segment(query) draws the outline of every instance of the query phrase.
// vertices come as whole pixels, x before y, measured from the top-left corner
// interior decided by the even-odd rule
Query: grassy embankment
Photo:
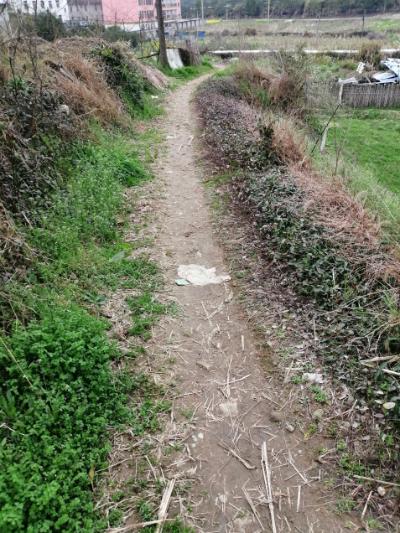
[[[315,172],[307,152],[304,97],[302,77],[307,64],[304,58],[293,59],[282,55],[281,69],[278,73],[253,65],[240,64],[202,86],[197,98],[211,157],[224,172],[220,192],[230,195],[258,228],[262,255],[273,268],[267,268],[267,276],[273,276],[276,284],[289,289],[287,306],[295,293],[294,309],[300,310],[304,320],[303,326],[315,340],[313,350],[319,359],[301,361],[296,358],[298,366],[313,370],[316,364],[323,364],[338,386],[345,386],[350,393],[348,426],[343,425],[345,413],[328,417],[329,423],[322,418],[317,423],[313,420],[314,433],[324,433],[338,439],[337,453],[332,453],[330,460],[336,463],[340,475],[350,477],[362,501],[351,501],[352,508],[358,505],[362,508],[373,484],[365,486],[353,476],[365,476],[395,480],[398,467],[399,447],[398,355],[400,339],[398,262],[373,216],[350,192],[340,180],[328,180],[328,176]],[[301,370],[293,379],[293,383],[303,383]],[[392,506],[397,490],[393,489],[387,503]],[[324,410],[329,412],[329,397],[325,395]],[[311,398],[313,392],[312,387],[308,387]],[[258,133],[253,132],[258,122]],[[387,179],[392,175],[388,168]]]
[[[117,505],[106,517],[95,509],[94,492],[107,461],[110,431],[124,425],[136,436],[159,428],[159,414],[169,409],[168,402],[160,400],[157,388],[149,378],[125,365],[143,352],[142,344],[150,335],[152,324],[169,309],[156,300],[156,291],[162,281],[157,265],[144,254],[131,253],[142,246],[139,236],[125,239],[129,214],[135,211],[135,194],[126,194],[152,178],[148,168],[160,138],[149,126],[137,128],[137,121],[159,114],[160,110],[151,97],[155,90],[132,59],[113,46],[97,48],[84,58],[72,50],[66,79],[60,78],[56,86],[46,64],[37,64],[33,78],[23,65],[26,56],[22,45],[21,63],[14,63],[12,72],[2,67],[0,111],[4,120],[3,132],[5,141],[1,153],[4,174],[1,192],[1,273],[4,282],[0,294],[1,333],[0,338],[0,419],[0,531],[99,531],[118,524],[122,514]],[[135,289],[135,295],[127,299],[132,318],[130,352],[123,354],[109,334],[111,323],[102,316],[102,306],[117,289]],[[164,530],[183,531],[178,521],[166,526]],[[64,48],[64,70],[69,62]]]

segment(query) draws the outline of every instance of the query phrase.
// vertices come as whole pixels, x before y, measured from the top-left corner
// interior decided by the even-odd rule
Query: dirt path
[[[166,136],[165,153],[156,170],[159,179],[165,186],[159,214],[160,231],[157,237],[156,255],[164,270],[170,297],[178,303],[180,316],[166,319],[154,333],[154,351],[164,346],[159,357],[173,356],[175,361],[170,372],[178,390],[165,440],[172,439],[177,435],[180,450],[166,469],[169,478],[176,476],[191,480],[189,505],[175,497],[170,506],[202,532],[239,532],[272,531],[270,514],[261,464],[261,446],[265,441],[272,473],[272,487],[277,531],[338,532],[343,530],[341,518],[334,513],[334,497],[323,492],[318,479],[321,475],[321,465],[314,461],[316,454],[304,440],[303,433],[287,424],[287,420],[292,420],[288,400],[276,386],[264,365],[268,355],[257,348],[256,340],[234,293],[231,282],[201,286],[176,286],[178,265],[196,264],[216,268],[216,274],[226,274],[223,253],[213,234],[209,205],[202,183],[202,171],[197,159],[195,117],[191,102],[193,92],[201,80],[197,79],[171,94],[166,104],[167,114],[161,122]]]

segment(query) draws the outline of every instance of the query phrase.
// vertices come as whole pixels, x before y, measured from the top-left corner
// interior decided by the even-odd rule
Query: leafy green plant
[[[140,336],[145,339],[150,338],[150,329],[157,317],[163,314],[167,311],[167,306],[158,302],[151,293],[146,292],[140,296],[128,298],[127,303],[132,312],[133,325],[130,331],[131,335]]]
[[[356,506],[356,502],[353,500],[349,498],[342,498],[337,501],[336,506],[337,509],[339,513],[348,513],[352,511]]]
[[[141,108],[143,103],[143,97],[145,90],[145,84],[142,77],[133,63],[128,61],[127,57],[122,53],[118,46],[110,44],[98,47],[92,53],[102,61],[106,68],[106,75],[109,85],[117,90],[120,96],[127,106],[133,116],[136,108]]]
[[[150,505],[150,503],[145,500],[140,500],[137,504],[137,510],[142,520],[146,522],[153,520],[155,516],[155,512],[154,508]]]
[[[316,385],[310,386],[310,390],[313,394],[314,400],[319,403],[324,404],[328,402],[328,396],[326,392],[321,389],[322,388]]]
[[[191,527],[185,525],[181,519],[177,518],[175,520],[171,522],[167,522],[163,527],[163,531],[167,533],[194,533],[195,529]]]
[[[1,505],[0,530],[23,531],[27,524],[36,531],[54,531],[97,528],[100,522],[95,513],[90,489],[92,481],[96,478],[95,470],[103,465],[108,453],[107,428],[128,420],[126,397],[127,390],[118,376],[111,373],[110,362],[117,354],[116,348],[109,342],[105,333],[106,324],[76,307],[50,307],[40,319],[33,321],[24,328],[17,323],[11,336],[1,341],[0,350],[1,395],[13,409],[1,407],[1,417],[7,416],[7,425],[1,428],[0,468]]]
[[[294,384],[301,384],[305,381],[304,380],[301,374],[292,376],[291,381]]]
[[[366,467],[362,464],[360,460],[353,456],[349,453],[343,453],[339,460],[339,465],[348,473],[352,475],[366,475],[367,471]]]

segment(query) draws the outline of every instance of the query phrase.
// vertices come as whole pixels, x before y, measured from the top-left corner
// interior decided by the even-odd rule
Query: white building
[[[23,14],[31,14],[44,12],[48,11],[65,22],[70,21],[70,13],[69,2],[66,0],[9,0],[9,4],[13,11]]]

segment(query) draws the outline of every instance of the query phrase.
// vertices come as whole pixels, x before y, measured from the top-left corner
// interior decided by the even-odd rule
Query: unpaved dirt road
[[[215,267],[217,274],[227,273],[223,253],[213,232],[209,201],[203,185],[203,172],[195,146],[202,133],[196,130],[195,111],[191,102],[194,90],[202,80],[198,78],[173,92],[166,102],[167,113],[160,123],[166,137],[164,154],[155,171],[163,190],[162,198],[157,206],[159,230],[156,241],[156,258],[163,268],[169,297],[179,305],[179,316],[165,319],[154,331],[153,348],[154,357],[174,356],[174,363],[169,371],[171,380],[176,383],[177,396],[163,442],[178,436],[179,450],[164,468],[167,478],[190,479],[189,494],[184,498],[172,497],[169,514],[179,514],[201,532],[241,532],[272,531],[270,510],[261,462],[261,448],[265,441],[269,460],[276,530],[280,532],[344,532],[345,517],[335,514],[335,496],[323,491],[321,465],[315,461],[316,453],[304,439],[303,433],[297,430],[290,402],[267,369],[270,355],[257,348],[256,338],[238,301],[232,282],[201,286],[176,286],[178,265],[198,264],[208,268]],[[286,426],[288,419],[294,427]]]

